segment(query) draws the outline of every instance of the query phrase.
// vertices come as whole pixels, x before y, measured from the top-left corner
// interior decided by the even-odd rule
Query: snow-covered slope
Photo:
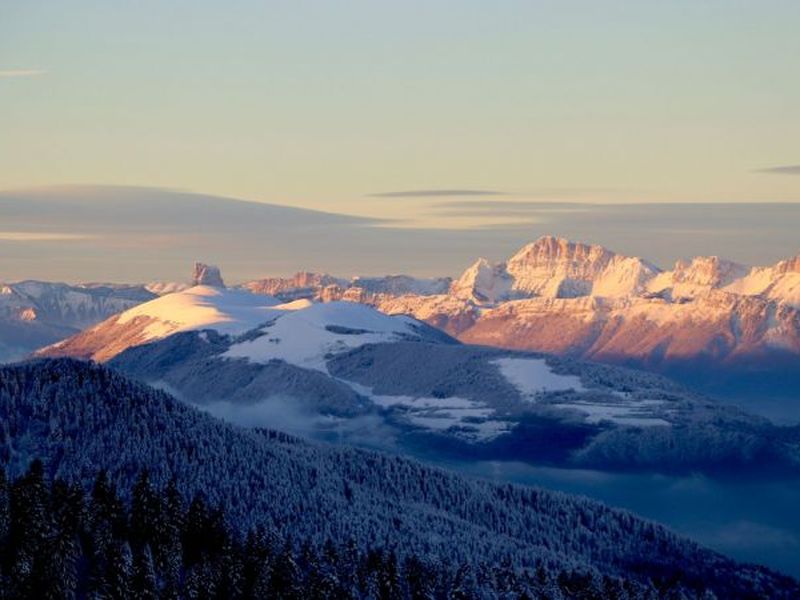
[[[198,285],[181,292],[167,295],[150,302],[139,305],[114,318],[114,322],[122,326],[138,321],[147,320],[149,324],[144,331],[147,340],[158,339],[174,332],[207,328],[230,334],[242,333],[270,319],[272,315],[271,307],[281,303],[268,296],[259,296],[240,291],[204,285]]]
[[[130,348],[186,331],[210,330],[225,336],[248,335],[230,347],[228,356],[262,362],[278,359],[299,366],[324,370],[325,356],[364,344],[419,338],[427,331],[432,338],[434,330],[413,318],[405,316],[389,316],[371,307],[348,302],[316,303],[304,299],[283,303],[273,297],[215,286],[199,285],[180,292],[170,294],[132,308],[74,336],[40,351],[40,356],[70,356],[105,361]]]
[[[291,431],[324,439],[417,452],[427,457],[522,461],[578,467],[620,469],[761,472],[767,462],[776,470],[800,471],[800,444],[795,433],[779,431],[768,422],[698,396],[661,377],[629,370],[542,355],[452,343],[408,318],[393,319],[363,306],[345,303],[315,304],[299,301],[288,307],[274,307],[285,315],[240,337],[223,336],[212,330],[178,332],[153,343],[130,347],[110,360],[111,367],[172,392],[219,415],[253,426],[279,422]]]
[[[234,358],[244,358],[253,362],[264,363],[274,360],[281,360],[300,367],[314,369],[326,372],[326,361],[331,356],[365,344],[384,343],[419,338],[422,324],[410,317],[402,316],[391,317],[370,307],[349,302],[313,303],[307,300],[301,300],[275,307],[277,311],[273,321],[252,334],[253,338],[233,344],[224,356]]]
[[[281,303],[277,300],[265,295],[256,295],[243,291],[207,286],[196,286],[183,291],[166,295],[139,305],[112,317],[74,336],[41,350],[37,354],[44,356],[73,356],[103,361],[132,346],[146,343],[182,331],[204,329],[213,329],[226,334],[242,333],[270,320],[274,311],[270,308]]]
[[[756,267],[744,276],[729,283],[724,289],[729,292],[741,295],[764,297],[800,308],[800,255],[793,258],[782,261],[770,267]]]

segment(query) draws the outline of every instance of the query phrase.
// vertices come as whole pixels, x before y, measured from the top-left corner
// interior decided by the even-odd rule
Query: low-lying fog
[[[800,480],[760,481],[721,481],[698,475],[685,477],[645,474],[614,474],[604,472],[536,467],[514,462],[440,463],[442,466],[497,481],[529,484],[594,498],[613,506],[625,508],[640,515],[667,525],[677,532],[736,559],[765,565],[800,578]]]
[[[491,461],[467,462],[449,461],[417,453],[418,459],[467,474],[501,482],[514,482],[588,496],[612,506],[623,508],[666,525],[675,531],[738,560],[762,564],[800,578],[800,479],[759,481],[710,479],[704,476],[672,476],[652,474],[623,474],[584,470],[535,467],[524,463]],[[226,402],[215,402],[199,407],[219,418],[245,426],[271,428],[314,439],[396,451],[397,430],[377,416],[340,420],[315,415],[294,401],[276,397],[250,406],[233,405]]]

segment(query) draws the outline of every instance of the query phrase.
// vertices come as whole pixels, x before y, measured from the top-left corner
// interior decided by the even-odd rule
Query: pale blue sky
[[[422,215],[426,199],[380,200],[368,194],[419,189],[488,189],[509,192],[514,199],[543,198],[600,201],[800,201],[800,176],[754,172],[763,168],[800,164],[800,1],[539,1],[258,2],[59,0],[0,0],[0,189],[67,183],[94,183],[161,186],[358,214],[403,217],[423,226],[462,226],[462,221],[434,221]],[[45,71],[11,78],[14,71]]]
[[[398,271],[453,274],[482,253],[498,259],[541,233],[571,236],[646,256],[665,266],[678,257],[696,253],[723,254],[752,264],[797,254],[796,210],[769,208],[760,216],[757,203],[800,202],[800,1],[498,1],[448,0],[360,1],[56,0],[0,0],[0,193],[0,246],[3,258],[0,278],[119,279],[180,276],[193,258],[221,261],[234,278],[320,267],[340,273]],[[303,215],[276,228],[268,210],[255,222],[221,211],[210,221],[169,222],[181,213],[153,208],[178,199],[160,187],[366,217],[352,225],[308,225]],[[42,193],[69,202],[86,189],[83,222],[15,190],[64,184]],[[93,188],[97,184],[146,187],[126,195],[126,205],[95,223],[91,204],[107,209],[115,188]],[[751,203],[744,210],[637,208],[647,203]],[[572,211],[541,207],[540,203],[629,204],[629,210]],[[153,212],[133,226],[126,220],[138,207]],[[206,232],[221,219],[226,222],[224,234]]]

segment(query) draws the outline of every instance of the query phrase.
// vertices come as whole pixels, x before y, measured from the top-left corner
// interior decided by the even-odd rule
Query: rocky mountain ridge
[[[546,236],[522,248],[506,262],[494,263],[480,258],[440,293],[395,292],[357,287],[356,280],[347,287],[335,286],[283,289],[282,294],[295,294],[324,301],[341,300],[367,303],[386,313],[412,315],[468,343],[553,353],[638,367],[663,372],[715,394],[764,393],[795,397],[800,379],[800,255],[771,265],[751,268],[713,256],[679,261],[667,272],[640,258],[621,255],[601,247]],[[253,281],[246,288],[258,289]]]

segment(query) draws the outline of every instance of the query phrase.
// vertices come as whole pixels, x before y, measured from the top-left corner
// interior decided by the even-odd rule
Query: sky
[[[504,260],[538,236],[554,234],[589,243],[598,243],[623,254],[643,257],[663,268],[670,268],[676,260],[701,255],[718,255],[752,265],[767,265],[800,253],[800,203],[658,203],[620,204],[502,201],[485,195],[464,200],[442,197],[433,198],[428,210],[436,218],[465,217],[478,223],[487,211],[506,223],[458,228],[408,227],[392,218],[361,217],[156,188],[107,186],[64,186],[0,193],[0,282],[34,279],[74,282],[97,281],[132,283],[155,280],[188,281],[194,260],[220,265],[227,283],[306,270],[345,276],[407,273],[424,276],[456,276],[481,256],[494,261]]]
[[[184,191],[391,221],[396,228],[460,231],[521,225],[510,204],[535,202],[615,204],[682,203],[787,203],[800,201],[800,3],[793,1],[561,1],[409,0],[402,2],[355,1],[145,0],[134,2],[100,0],[0,0],[0,190],[11,191],[54,186],[127,186]],[[440,210],[446,201],[480,203],[480,210]]]

